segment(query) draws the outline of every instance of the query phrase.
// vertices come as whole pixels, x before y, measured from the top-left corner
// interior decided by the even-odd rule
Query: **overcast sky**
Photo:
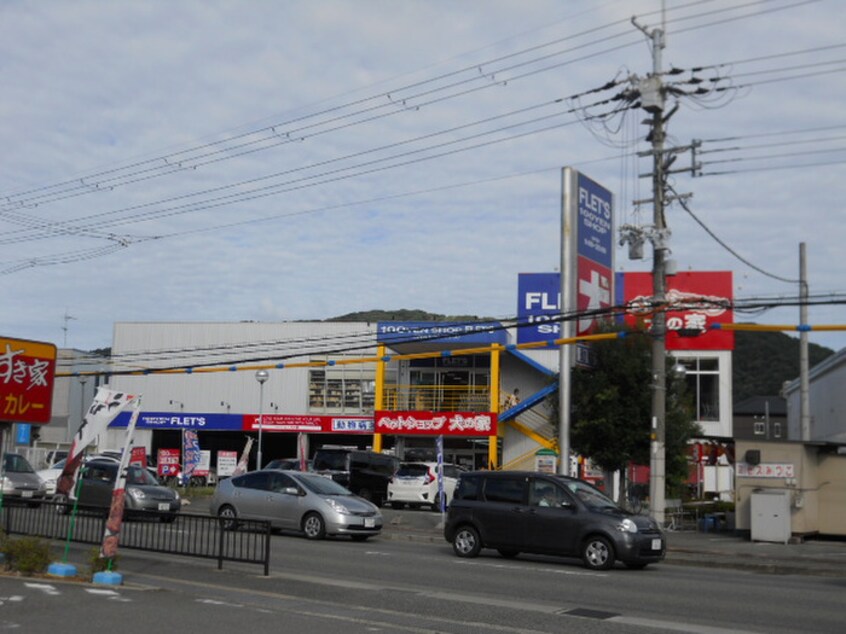
[[[0,4],[0,147],[0,336],[48,341],[85,350],[109,346],[116,321],[255,321],[320,320],[354,311],[403,308],[504,318],[516,315],[518,273],[556,271],[559,262],[560,169],[571,165],[615,192],[616,225],[651,223],[651,205],[632,202],[650,198],[649,163],[635,154],[647,149],[644,110],[612,113],[626,102],[606,101],[652,70],[651,47],[629,18],[648,30],[661,26],[661,1],[470,0],[100,1],[6,0]],[[667,1],[662,69],[682,69],[664,79],[687,93],[701,86],[707,94],[679,98],[680,109],[668,120],[669,145],[684,146],[700,138],[701,178],[679,171],[670,182],[702,224],[748,262],[738,260],[677,203],[668,208],[672,256],[680,270],[733,270],[736,298],[797,297],[800,242],[806,243],[811,294],[846,293],[843,210],[846,150],[846,22],[840,0]],[[846,324],[846,309],[838,305],[810,308],[811,324]],[[799,323],[798,307],[735,317],[765,323]],[[616,270],[650,270],[651,256],[634,262],[618,247]],[[846,345],[845,335],[811,333],[810,341],[838,349]],[[678,155],[674,170],[691,166],[690,153]]]

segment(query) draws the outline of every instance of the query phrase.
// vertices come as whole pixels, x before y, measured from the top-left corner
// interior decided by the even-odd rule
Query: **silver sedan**
[[[353,494],[347,489],[328,478],[316,474],[269,469],[265,469],[223,480],[217,486],[210,503],[210,514],[223,519],[225,529],[237,528],[239,519],[266,520],[275,528],[302,532],[308,539],[321,539],[328,535],[349,535],[353,540],[362,541],[381,532],[383,520],[379,509],[368,501]]]

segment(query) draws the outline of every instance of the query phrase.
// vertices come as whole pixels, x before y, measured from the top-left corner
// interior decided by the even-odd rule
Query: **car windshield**
[[[332,452],[320,453],[315,456],[313,467],[316,470],[331,470],[342,471],[347,469],[347,461],[348,453],[344,452],[340,452],[336,453]]]
[[[620,510],[617,504],[616,504],[597,489],[585,483],[578,481],[566,481],[565,486],[573,493],[588,507],[595,510]]]
[[[5,454],[4,461],[4,468],[5,472],[20,473],[34,473],[33,469],[27,460],[23,456],[16,454]]]
[[[321,495],[352,495],[352,492],[334,481],[323,476],[302,474],[297,478],[300,483],[311,492]]]
[[[133,465],[128,468],[127,475],[127,484],[138,485],[159,485],[159,483],[147,469],[146,469]]]
[[[397,477],[420,477],[425,476],[429,473],[429,468],[426,464],[412,463],[406,463],[401,465],[397,473]]]

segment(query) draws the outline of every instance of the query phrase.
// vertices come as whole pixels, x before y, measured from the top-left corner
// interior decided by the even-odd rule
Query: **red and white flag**
[[[127,429],[125,442],[121,456],[116,480],[112,494],[112,498],[101,548],[101,557],[112,558],[117,554],[118,544],[125,504],[125,492],[127,477],[127,473],[132,453],[134,441],[133,435],[140,411],[140,398],[136,398],[134,404],[134,409]]]
[[[247,472],[247,465],[251,448],[253,443],[253,437],[248,437],[246,445],[244,450],[237,464],[235,469],[232,474],[233,477]]]
[[[62,473],[57,481],[57,494],[68,496],[72,490],[81,464],[84,450],[99,436],[106,431],[107,427],[128,404],[136,398],[134,395],[110,390],[106,387],[98,387],[97,392],[74,439]]]

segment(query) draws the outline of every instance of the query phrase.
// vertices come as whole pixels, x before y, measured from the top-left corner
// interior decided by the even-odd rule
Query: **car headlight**
[[[145,498],[145,494],[143,490],[135,488],[130,488],[132,489],[127,489],[127,493],[132,497],[137,500]]]
[[[622,532],[638,533],[638,529],[637,525],[629,518],[625,518],[617,525],[617,529]]]
[[[0,486],[2,486],[2,488],[11,488],[12,484],[10,479],[4,476],[0,481]]]
[[[342,503],[333,498],[325,498],[325,500],[332,508],[336,512],[343,514],[350,514],[348,508]]]

